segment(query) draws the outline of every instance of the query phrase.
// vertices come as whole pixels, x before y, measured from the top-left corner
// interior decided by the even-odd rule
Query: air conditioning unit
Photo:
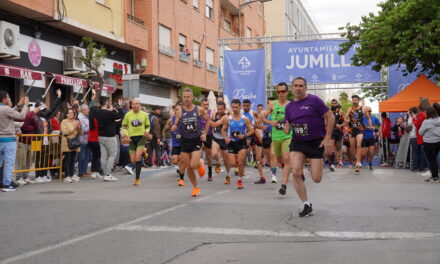
[[[16,59],[20,58],[19,40],[20,38],[19,26],[5,21],[0,21],[0,58],[7,58]]]
[[[81,48],[74,46],[67,46],[65,47],[64,48],[64,70],[67,71],[85,71],[85,67],[86,68],[84,63],[80,58],[85,56],[85,50]]]
[[[104,58],[97,59],[95,58],[93,62],[94,66],[98,66],[98,72],[102,75],[104,75]],[[86,70],[89,75],[96,75],[96,72],[90,68],[86,66]],[[97,51],[95,48],[95,52]]]

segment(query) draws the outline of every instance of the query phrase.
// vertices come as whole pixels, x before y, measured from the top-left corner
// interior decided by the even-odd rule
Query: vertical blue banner
[[[390,98],[404,89],[415,80],[416,80],[419,74],[422,74],[419,72],[408,73],[405,77],[403,74],[404,74],[403,70],[405,70],[407,66],[403,65],[400,65],[400,67],[396,64],[389,67],[388,76],[388,98]]]
[[[365,66],[359,67],[351,65],[351,59],[355,52],[356,46],[354,46],[344,55],[337,54],[340,49],[339,45],[347,40],[317,40],[315,41],[287,42],[276,42],[272,43],[272,84],[275,85],[280,82],[286,82],[291,83],[292,79],[299,76],[304,77],[310,83],[347,83],[376,82],[380,82],[380,73],[372,70],[370,66]]]
[[[224,92],[228,97],[231,102],[233,98],[242,101],[248,98],[251,102],[251,106],[252,110],[256,111],[256,105],[261,104],[266,105],[265,72],[265,53],[264,49],[258,49],[254,50],[243,50],[239,51],[235,50],[224,51]]]

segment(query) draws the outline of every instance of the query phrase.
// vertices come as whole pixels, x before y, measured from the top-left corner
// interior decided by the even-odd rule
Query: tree
[[[352,57],[353,65],[360,66],[365,66],[372,65],[372,69],[376,71],[380,71],[382,67],[387,67],[396,64],[405,64],[407,71],[404,73],[422,72],[431,77],[435,76],[440,79],[440,5],[438,0],[388,0],[377,5],[381,8],[377,16],[371,13],[367,16],[363,16],[359,25],[351,25],[348,23],[345,28],[339,28],[347,30],[340,36],[345,37],[349,40],[342,44],[339,53],[342,55],[347,53],[350,48],[356,45],[356,54]]]
[[[347,93],[345,92],[341,92],[339,95],[339,103],[341,106],[342,111],[346,113],[348,109],[352,104],[352,103],[349,98]],[[326,104],[330,109],[331,106],[331,101],[327,101]]]
[[[185,88],[190,88],[193,92],[194,98],[194,104],[199,105],[200,105],[200,101],[199,98],[201,97],[202,93],[202,88],[197,86],[187,85],[183,85],[185,86],[181,86],[178,92],[178,96],[181,100],[182,93]]]

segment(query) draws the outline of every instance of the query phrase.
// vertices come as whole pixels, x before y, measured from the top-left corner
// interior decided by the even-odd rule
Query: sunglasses
[[[288,92],[285,90],[281,90],[283,91],[277,91],[278,94],[284,94]]]

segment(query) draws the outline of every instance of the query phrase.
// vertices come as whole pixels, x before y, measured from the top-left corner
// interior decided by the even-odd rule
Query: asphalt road
[[[25,186],[12,193],[0,193],[0,263],[229,263],[423,263],[440,264],[440,184],[424,183],[423,178],[408,171],[376,168],[372,171],[363,170],[360,175],[354,175],[350,169],[341,169],[334,173],[326,172],[323,181],[319,184],[312,183],[308,174],[306,182],[310,199],[316,212],[313,216],[302,218],[297,217],[301,205],[291,184],[285,196],[278,195],[279,184],[254,185],[256,170],[246,169],[245,186],[244,190],[237,190],[234,185],[224,186],[222,175],[215,175],[215,182],[207,182],[206,177],[200,179],[202,194],[198,199],[191,197],[191,186],[177,187],[175,169],[145,170],[142,175],[142,186],[132,187],[132,178],[122,174],[118,183],[107,183],[92,179],[84,179],[78,184],[54,183]]]

